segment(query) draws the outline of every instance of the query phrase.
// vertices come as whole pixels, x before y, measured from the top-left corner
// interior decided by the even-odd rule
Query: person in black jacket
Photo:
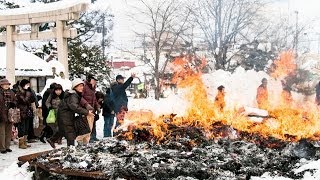
[[[30,123],[30,121],[33,121],[33,117],[34,115],[32,111],[32,105],[35,101],[34,97],[32,94],[30,87],[30,81],[24,79],[20,81],[19,87],[16,95],[17,99],[17,106],[20,110],[21,121],[22,122],[18,123],[18,127],[19,147],[19,148],[24,149],[31,146],[26,143],[28,142],[26,142],[29,130],[29,128],[33,128],[33,123]],[[32,127],[29,126],[31,125]]]
[[[45,104],[48,98],[57,84],[56,83],[52,83],[48,89],[44,92],[41,105],[42,112],[43,124],[45,126],[41,133],[41,134],[40,138],[39,138],[42,143],[46,143],[47,142],[43,139],[45,138],[49,138],[53,135],[53,131],[50,126],[47,126],[46,119],[48,115],[49,111],[46,105]]]
[[[65,92],[64,100],[60,103],[57,114],[57,118],[59,131],[53,135],[50,139],[47,140],[49,144],[50,144],[52,148],[55,148],[55,143],[63,136],[66,138],[67,142],[67,146],[75,145],[75,140],[77,136],[74,121],[76,113],[80,115],[89,116],[94,116],[93,112],[86,109],[85,107],[81,106],[80,102],[82,97],[82,93],[84,86],[84,82],[80,79],[76,79],[72,81],[72,90],[68,91]]]
[[[116,78],[117,83],[116,84],[112,86],[112,98],[114,102],[114,110],[117,117],[117,126],[122,123],[124,119],[124,115],[128,110],[128,100],[126,92],[126,90],[133,80],[136,74],[132,73],[130,78],[128,78],[124,83],[124,77],[121,75],[117,75]]]
[[[111,93],[111,92],[110,88],[107,88],[106,93],[102,106],[102,114],[104,117],[104,128],[103,133],[104,131],[104,137],[112,137],[112,133],[111,133],[114,121],[115,114],[114,109],[114,104],[110,97]]]

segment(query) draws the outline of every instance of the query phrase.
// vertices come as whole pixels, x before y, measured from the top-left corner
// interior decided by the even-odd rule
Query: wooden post
[[[6,27],[6,77],[12,85],[15,84],[15,43],[13,40],[13,34],[15,30],[15,26],[14,25],[10,25]]]
[[[57,41],[58,57],[58,61],[62,63],[65,69],[65,70],[64,74],[66,79],[69,79],[69,75],[68,60],[68,53],[67,38],[64,38],[64,34],[65,22],[63,21],[57,21],[56,24],[57,32],[56,32],[57,37]],[[58,73],[60,73],[59,71]]]

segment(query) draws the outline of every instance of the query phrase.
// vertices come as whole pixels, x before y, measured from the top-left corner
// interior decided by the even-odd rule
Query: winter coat
[[[42,112],[42,116],[44,120],[47,118],[49,111],[46,105],[46,102],[52,91],[53,90],[49,88],[44,92],[42,100],[42,107],[41,105]],[[44,122],[45,124],[45,121]]]
[[[17,101],[16,99],[15,94],[12,90],[8,90],[11,92],[11,96],[10,100],[11,102],[10,104],[6,104],[5,101],[3,91],[0,87],[0,122],[8,122],[8,112],[9,108],[12,108],[16,106]]]
[[[121,84],[119,84],[119,83],[112,86],[112,93],[114,101],[114,105],[115,113],[121,112],[120,111],[121,107],[123,107],[127,108],[128,100],[126,92],[126,88],[130,85],[133,80],[133,79],[131,76],[125,83]]]
[[[267,88],[262,85],[260,85],[257,90],[257,94],[256,97],[257,103],[259,108],[264,109],[268,108],[269,104],[268,96],[268,92]]]
[[[31,94],[32,92],[33,97],[35,100],[35,105],[37,109],[39,106],[39,104],[37,96],[34,90],[31,89]]]
[[[93,87],[89,82],[85,81],[84,86],[83,92],[82,95],[81,104],[82,106],[86,106],[88,104],[95,110],[99,109],[101,108],[97,101],[95,94],[96,92],[96,87]]]
[[[35,101],[35,99],[32,93],[30,88],[27,90],[26,90],[21,87],[20,86],[16,95],[17,99],[17,106],[20,110],[21,121],[27,118],[27,113],[29,109],[32,111],[31,103],[34,103]]]
[[[57,110],[63,98],[63,96],[56,96],[56,98],[53,98],[53,94],[50,94],[48,98],[47,99],[45,104],[48,109],[51,110],[49,109],[53,109]]]
[[[110,116],[112,115],[111,112],[114,111],[114,103],[111,99],[110,94],[109,94],[105,95],[105,96],[102,106],[102,115],[105,116]]]
[[[65,96],[63,100],[60,104],[58,109],[57,116],[59,131],[64,135],[67,140],[75,140],[76,136],[76,133],[74,123],[75,114],[84,115],[88,115],[89,111],[80,105],[81,98],[82,98],[81,94],[80,94],[73,90],[65,92]]]

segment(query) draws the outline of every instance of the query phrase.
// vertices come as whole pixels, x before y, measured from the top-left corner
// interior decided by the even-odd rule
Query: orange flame
[[[294,53],[290,51],[286,52],[284,52],[280,54],[279,58],[275,61],[274,62],[273,73],[272,71],[271,76],[277,79],[277,78],[282,79],[289,75],[290,74],[294,73],[297,67],[295,63]]]
[[[190,104],[185,117],[174,117],[171,115],[158,117],[154,117],[151,111],[142,115],[141,112],[132,112],[129,119],[134,120],[136,127],[148,129],[154,137],[161,141],[164,139],[166,134],[171,133],[168,129],[168,124],[165,122],[168,118],[172,124],[179,126],[195,126],[203,129],[209,139],[221,136],[220,134],[214,134],[212,130],[212,125],[217,122],[232,126],[234,128],[249,133],[258,133],[266,137],[270,136],[285,140],[298,140],[302,138],[319,139],[320,133],[320,127],[319,114],[316,108],[310,108],[313,106],[302,106],[293,102],[291,95],[284,92],[282,96],[284,103],[276,107],[268,107],[269,117],[264,119],[260,124],[250,120],[247,116],[240,113],[238,109],[228,109],[222,110],[213,102],[209,100],[206,87],[201,78],[202,70],[206,65],[206,60],[189,56],[185,57],[178,57],[172,62],[175,68],[175,73],[173,79],[181,88],[188,88],[189,90],[186,96]],[[279,59],[275,62],[276,68],[272,76],[276,78],[282,78],[295,71],[296,67],[292,52],[286,52],[281,54]]]

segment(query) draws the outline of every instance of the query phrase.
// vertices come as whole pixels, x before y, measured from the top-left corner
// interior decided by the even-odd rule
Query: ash
[[[120,140],[113,138],[108,138],[101,141],[84,146],[78,146],[74,147],[57,149],[34,160],[48,167],[57,166],[61,168],[87,172],[98,171],[103,172],[108,179],[172,179],[179,180],[186,179],[190,180],[201,179],[249,179],[253,176],[262,176],[265,172],[275,175],[292,178],[303,178],[303,173],[295,174],[292,170],[301,164],[301,159],[320,159],[316,148],[306,140],[296,143],[287,143],[285,147],[273,149],[242,140],[232,139],[223,139],[206,141],[195,145],[192,139],[186,138],[179,138],[158,144],[150,141],[146,142],[139,142]],[[52,174],[50,177],[54,179],[58,177]]]

